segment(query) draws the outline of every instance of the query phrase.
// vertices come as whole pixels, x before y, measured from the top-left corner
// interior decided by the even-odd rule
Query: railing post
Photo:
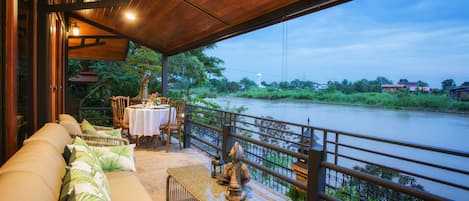
[[[232,161],[231,160],[228,156],[228,154],[230,151],[234,143],[234,141],[232,135],[231,135],[233,127],[229,124],[224,124],[223,127],[223,131],[222,136],[223,134],[222,145],[222,158],[225,163],[228,162]]]
[[[309,149],[308,156],[308,167],[307,186],[307,190],[306,201],[314,201],[319,200],[319,193],[325,192],[325,180],[326,172],[324,167],[321,167],[321,162],[326,160],[326,158],[323,158],[323,150],[321,145],[316,144]]]
[[[191,136],[192,118],[192,112],[189,105],[189,107],[186,107],[186,109],[184,119],[184,148],[190,148],[191,146]]]

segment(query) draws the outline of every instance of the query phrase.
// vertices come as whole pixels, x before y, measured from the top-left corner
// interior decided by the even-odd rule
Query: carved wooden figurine
[[[229,185],[226,192],[226,200],[233,201],[244,201],[246,198],[246,191],[242,190],[244,186],[250,179],[249,171],[246,165],[241,163],[241,159],[244,158],[244,152],[242,147],[236,141],[229,154],[229,156],[232,160],[232,162],[228,163],[225,167],[223,171],[222,177],[225,181],[229,181]]]

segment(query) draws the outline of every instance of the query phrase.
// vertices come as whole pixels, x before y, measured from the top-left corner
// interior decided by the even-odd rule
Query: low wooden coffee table
[[[210,170],[206,166],[200,165],[193,166],[188,166],[176,168],[170,168],[167,170],[168,174],[166,192],[166,201],[181,200],[192,200],[207,201],[216,200],[225,201],[225,192],[228,186],[222,186],[216,183],[216,179],[211,178]],[[251,201],[278,200],[288,200],[286,197],[270,190],[259,184],[251,180],[246,187],[247,195],[247,200]]]

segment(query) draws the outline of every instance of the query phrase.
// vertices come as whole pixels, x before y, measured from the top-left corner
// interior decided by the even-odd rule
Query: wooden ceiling
[[[74,59],[86,59],[109,60],[125,60],[127,56],[128,44],[129,42],[127,38],[106,31],[74,18],[68,18],[70,24],[76,24],[80,29],[80,36],[76,37],[72,36],[71,29],[69,29],[69,34],[68,44],[69,48],[68,57]],[[96,39],[99,38],[98,44]]]
[[[113,34],[125,36],[129,39],[167,55],[172,55],[209,44],[267,26],[343,3],[350,0],[130,0],[117,6],[76,10],[66,12],[66,16],[85,22]],[[129,11],[134,12],[137,18],[133,21],[126,19],[123,14]],[[102,0],[96,2],[108,2],[111,0]]]

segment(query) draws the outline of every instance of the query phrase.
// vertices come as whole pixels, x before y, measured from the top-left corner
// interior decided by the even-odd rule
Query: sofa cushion
[[[72,116],[68,114],[61,114],[59,115],[59,119],[60,123],[62,121],[71,121],[77,124],[79,124],[77,120]]]
[[[99,135],[108,136],[121,138],[121,130],[119,127],[118,129],[106,130],[97,130],[97,134]]]
[[[0,170],[0,174],[19,172],[23,172],[38,176],[42,179],[44,184],[41,187],[46,185],[50,193],[54,196],[55,200],[58,200],[62,183],[62,179],[65,174],[66,164],[61,154],[58,153],[49,143],[42,141],[34,141],[26,144],[5,163]]]
[[[106,200],[110,199],[110,189],[109,184],[105,175],[99,164],[98,160],[94,154],[91,148],[81,138],[77,137],[74,141],[73,145],[67,145],[72,151],[70,159],[70,169],[64,179],[60,200],[65,200],[75,191],[74,186],[77,184],[87,185],[93,187],[95,184],[101,188],[99,189],[92,189],[94,196],[99,196]],[[79,198],[83,198],[91,196],[86,193],[80,191],[75,194]]]
[[[80,200],[86,198],[101,198],[99,200],[110,200],[110,190],[108,182],[106,176],[97,163],[97,162],[90,154],[85,151],[81,151],[74,148],[73,151],[70,163],[71,167],[64,178],[61,195],[60,196],[60,201],[64,201],[72,199]]]
[[[67,131],[62,125],[55,123],[46,123],[42,128],[37,131],[30,137],[26,140],[25,140],[23,144],[27,144],[34,141],[43,141],[48,143],[54,146],[59,153],[63,153],[65,145],[71,142],[71,138]]]
[[[79,124],[72,121],[66,120],[62,121],[60,121],[60,125],[62,125],[69,133],[74,134],[82,134],[82,131]]]
[[[0,174],[0,193],[1,197],[0,200],[5,201],[55,201],[58,199],[49,188],[42,177],[36,174],[29,172],[11,172]]]
[[[99,162],[102,169],[107,172],[118,170],[136,171],[134,157],[134,150],[135,144],[131,144],[129,145],[118,146],[104,147],[92,147],[93,150]]]
[[[82,121],[81,128],[82,132],[87,134],[96,135],[97,135],[97,132],[95,128],[85,119]]]
[[[146,190],[133,172],[125,171],[115,171],[106,173],[111,189],[111,201],[125,201],[132,200],[147,201],[151,201],[152,199]]]

